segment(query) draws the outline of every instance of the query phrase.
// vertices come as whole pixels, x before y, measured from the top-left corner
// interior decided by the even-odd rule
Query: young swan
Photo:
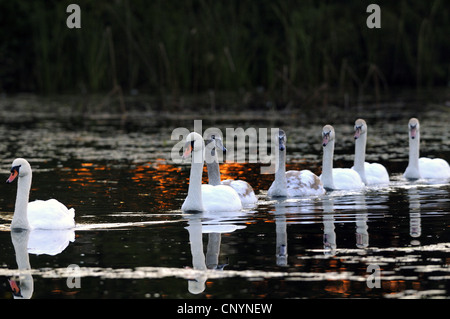
[[[216,186],[205,184],[202,185],[202,177],[205,154],[205,144],[201,135],[195,132],[192,132],[187,136],[183,158],[188,157],[192,152],[191,168],[190,173],[188,193],[186,198],[181,208],[184,211],[191,211],[195,212],[208,211],[238,211],[242,209],[241,201],[236,191],[231,187],[223,185],[216,185]]]
[[[352,169],[359,173],[362,180],[365,185],[389,184],[389,175],[385,167],[378,163],[371,163],[365,162],[366,147],[367,135],[367,126],[366,122],[362,119],[357,119],[354,126],[355,132],[354,138],[355,140],[355,152],[354,165]]]
[[[278,168],[275,174],[275,179],[268,191],[268,196],[275,197],[296,197],[320,195],[324,194],[325,192],[323,185],[319,178],[309,170],[303,170],[299,171],[293,170],[286,171],[286,135],[283,130],[279,130],[279,151]]]
[[[420,150],[420,125],[419,120],[415,118],[411,118],[408,123],[409,139],[409,162],[403,176],[408,179],[418,179],[422,178],[427,179],[445,179],[450,178],[450,167],[447,161],[439,158],[433,159],[425,157],[419,158]]]
[[[223,146],[222,139],[218,136],[211,134],[206,140],[206,152],[205,156],[207,168],[208,176],[208,181],[210,185],[227,185],[233,188],[238,194],[242,203],[244,206],[256,204],[258,200],[251,185],[247,182],[243,180],[235,180],[229,179],[222,181],[221,180],[219,165],[219,161],[217,155],[217,150],[221,150],[226,153],[226,148]]]
[[[335,133],[334,128],[330,125],[325,125],[322,130],[323,146],[323,151],[322,174],[320,177],[325,189],[330,190],[346,190],[361,189],[365,187],[359,175],[355,170],[346,168],[333,168],[333,160],[335,140]]]
[[[17,158],[12,162],[11,174],[5,183],[12,183],[17,177],[18,181],[17,192],[14,215],[11,225],[11,229],[69,229],[75,227],[75,223],[74,218],[75,212],[73,208],[69,209],[64,205],[55,199],[51,199],[46,201],[38,200],[29,203],[29,195],[31,187],[32,177],[32,170],[30,164],[24,158]]]

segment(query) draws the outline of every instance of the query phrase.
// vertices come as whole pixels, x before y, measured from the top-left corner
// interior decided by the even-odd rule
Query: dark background
[[[122,96],[150,95],[156,98],[155,104],[161,106],[179,106],[186,97],[206,97],[206,103],[234,104],[241,106],[272,107],[342,104],[352,98],[379,100],[406,90],[427,94],[437,89],[447,98],[450,79],[450,2],[441,0],[425,1],[295,1],[273,0],[244,1],[240,0],[222,1],[194,0],[172,1],[159,0],[73,1],[2,1],[0,5],[0,92],[7,95],[26,92],[41,95],[69,94],[88,96],[94,94],[114,94]],[[381,29],[369,29],[366,24],[367,7],[372,2],[381,7]],[[81,29],[68,29],[66,8],[72,2],[81,7]],[[171,96],[170,105],[164,102],[167,96]]]

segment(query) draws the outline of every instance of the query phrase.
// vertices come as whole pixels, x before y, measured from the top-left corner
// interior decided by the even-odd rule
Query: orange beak
[[[14,296],[22,297],[21,292],[19,286],[18,286],[16,281],[12,280],[8,280],[8,281],[10,285],[10,287]]]
[[[192,147],[191,143],[186,143],[185,150],[183,154],[183,159],[187,158],[191,153],[192,151]]]
[[[354,138],[354,139],[358,139],[360,137],[361,129],[360,127],[357,127],[355,131]]]
[[[12,183],[18,175],[18,171],[17,170],[13,170],[15,171],[11,172],[11,174],[9,178],[7,179],[6,183]]]
[[[411,134],[411,138],[414,139],[415,139],[417,131],[416,127],[411,127],[410,134]]]

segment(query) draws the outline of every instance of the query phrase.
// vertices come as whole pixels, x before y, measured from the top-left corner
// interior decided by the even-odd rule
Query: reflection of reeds
[[[382,29],[370,29],[366,27],[366,3],[357,1],[344,7],[339,3],[320,1],[287,2],[283,1],[163,1],[124,0],[111,2],[78,1],[82,11],[82,29],[68,29],[65,24],[67,16],[65,10],[70,1],[38,1],[32,3],[32,10],[19,10],[24,15],[9,27],[7,41],[0,46],[0,56],[14,56],[14,64],[0,61],[0,84],[5,90],[18,91],[31,88],[44,93],[111,92],[111,87],[129,92],[145,92],[160,96],[163,103],[168,95],[176,99],[182,95],[206,92],[254,92],[253,96],[272,101],[271,105],[283,104],[287,105],[317,102],[327,104],[327,99],[334,94],[341,102],[347,96],[359,97],[369,94],[379,99],[389,86],[429,87],[448,84],[450,71],[449,52],[450,10],[448,1],[393,1],[379,3],[382,9]],[[13,43],[29,36],[32,46],[26,49]],[[21,74],[23,65],[31,65],[27,77],[21,76],[14,80],[14,70]],[[1,13],[11,11],[12,5],[4,3],[0,6]]]

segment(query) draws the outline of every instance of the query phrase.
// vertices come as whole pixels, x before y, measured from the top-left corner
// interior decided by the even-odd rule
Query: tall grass
[[[9,27],[0,29],[0,34],[5,41],[0,44],[0,90],[7,92],[33,91],[39,93],[106,93],[118,86],[125,92],[138,91],[161,96],[178,96],[208,92],[261,92],[280,104],[301,104],[333,94],[339,96],[373,94],[377,96],[393,87],[407,87],[424,88],[447,85],[450,80],[450,40],[450,2],[441,0],[425,1],[377,1],[381,8],[382,29],[370,29],[366,28],[366,1],[356,1],[345,4],[331,1],[286,1],[282,0],[230,1],[194,0],[178,1],[156,0],[76,1],[81,7],[81,29],[67,29],[66,24],[66,6],[74,1],[51,1],[37,0],[14,5],[6,1],[0,2],[0,11]]]

